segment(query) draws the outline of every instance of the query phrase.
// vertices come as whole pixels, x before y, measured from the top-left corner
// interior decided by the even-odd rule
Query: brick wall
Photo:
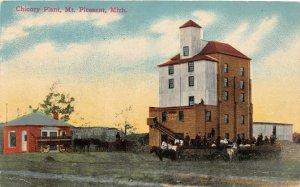
[[[200,132],[201,136],[210,132],[213,127],[216,131],[216,135],[220,135],[222,139],[225,137],[225,133],[229,133],[229,137],[234,140],[238,134],[245,134],[245,138],[250,138],[252,133],[250,129],[252,125],[252,107],[251,90],[250,67],[250,60],[243,59],[227,55],[219,54],[212,54],[211,56],[219,60],[218,67],[218,91],[217,95],[218,99],[218,105],[216,106],[201,105],[199,104],[192,107],[180,107],[158,108],[150,107],[149,112],[149,117],[156,117],[160,123],[176,133],[188,133],[193,139],[197,133]],[[150,128],[149,131],[149,144],[155,146],[160,145],[160,138],[161,134],[156,129]],[[178,121],[178,111],[184,111],[184,121]],[[205,121],[205,111],[211,111],[211,121]],[[162,112],[167,112],[169,117],[166,122],[162,122]],[[229,115],[229,124],[224,124],[224,116],[225,114]],[[240,118],[242,114],[245,117],[244,124],[240,124]],[[228,64],[228,73],[224,73],[224,64]],[[228,87],[224,87],[224,78],[228,78]],[[228,91],[228,100],[224,101],[224,92]],[[240,102],[240,94],[244,92],[244,102]],[[244,67],[244,75],[240,76],[240,68]],[[244,89],[240,89],[240,81],[244,81]]]

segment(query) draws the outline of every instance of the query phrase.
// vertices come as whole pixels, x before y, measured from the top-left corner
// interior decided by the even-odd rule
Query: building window
[[[188,46],[184,46],[183,49],[183,56],[189,56],[189,47]]]
[[[188,72],[194,72],[194,62],[188,62]]]
[[[42,131],[42,137],[47,137],[47,131]]]
[[[57,137],[57,132],[50,132],[50,137]]]
[[[242,93],[240,95],[240,102],[244,102],[245,100],[245,95],[246,94]]]
[[[167,112],[162,112],[162,120],[163,122],[167,121]]]
[[[194,104],[194,96],[189,96],[189,106],[195,105]]]
[[[174,74],[174,66],[173,65],[169,65],[168,67],[168,71],[169,75]]]
[[[228,78],[224,78],[224,87],[228,87]]]
[[[195,86],[194,85],[194,76],[189,76],[188,78],[190,88],[191,87]]]
[[[224,116],[224,123],[227,124],[229,123],[229,116],[230,115],[226,114]]]
[[[184,133],[175,133],[175,138],[181,140],[185,139],[184,138]]]
[[[184,121],[184,111],[179,111],[179,121]]]
[[[230,138],[229,133],[225,133],[225,138],[228,139]]]
[[[8,135],[8,143],[9,147],[16,147],[16,132],[14,131],[10,131]]]
[[[211,111],[206,111],[206,121],[211,121]]]
[[[242,115],[240,117],[240,124],[245,124],[245,117],[246,116]]]
[[[227,101],[228,99],[228,92],[226,90],[224,93],[224,100]]]
[[[174,87],[174,79],[169,79],[169,89],[173,89]]]
[[[240,70],[240,76],[244,76],[244,67],[241,67]]]
[[[228,73],[228,68],[229,70],[228,65],[228,64],[224,64],[224,73]]]
[[[244,81],[240,81],[240,89],[244,89]]]

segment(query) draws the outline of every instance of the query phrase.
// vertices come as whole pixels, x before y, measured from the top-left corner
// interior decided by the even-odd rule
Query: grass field
[[[116,152],[70,153],[50,153],[46,154],[34,153],[4,155],[0,155],[0,186],[162,186],[181,185],[228,186],[300,186],[300,144],[288,144],[283,148],[282,158],[274,160],[270,159],[225,162],[221,161],[214,162],[208,161],[179,161],[173,162],[166,159],[162,162],[153,155],[142,153],[137,154]],[[47,156],[53,157],[55,161],[44,161]]]

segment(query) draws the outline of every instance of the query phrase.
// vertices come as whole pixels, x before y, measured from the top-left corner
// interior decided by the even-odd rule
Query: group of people
[[[199,148],[200,147],[219,147],[223,145],[230,147],[248,146],[255,145],[261,145],[271,143],[269,144],[274,144],[276,139],[275,135],[271,135],[270,138],[266,136],[265,135],[264,139],[262,134],[258,135],[258,138],[252,137],[251,139],[247,139],[242,135],[238,134],[235,140],[234,141],[229,138],[228,137],[223,139],[222,140],[220,136],[215,137],[215,131],[212,127],[211,133],[209,133],[209,136],[201,136],[200,133],[196,134],[195,139],[191,139],[188,133],[187,132],[183,140],[176,139],[175,141],[169,141],[169,143],[165,142],[162,142],[161,148],[164,149],[172,149],[176,150],[179,146],[190,146]]]
[[[186,146],[190,146],[190,145],[198,147],[203,146],[207,146],[211,144],[211,143],[215,138],[215,132],[214,128],[212,128],[210,134],[209,132],[208,136],[204,135],[205,136],[201,136],[200,131],[197,135],[196,133],[195,139],[191,139],[188,133],[187,132],[184,138],[184,145]]]

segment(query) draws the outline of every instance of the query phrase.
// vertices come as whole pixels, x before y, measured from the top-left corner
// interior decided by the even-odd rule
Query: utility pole
[[[6,124],[8,121],[8,103],[6,103]]]

